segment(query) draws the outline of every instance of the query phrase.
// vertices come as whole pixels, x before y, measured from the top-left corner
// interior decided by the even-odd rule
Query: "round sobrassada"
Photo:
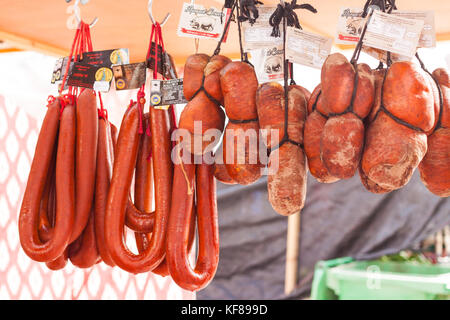
[[[306,191],[307,174],[306,167],[306,157],[304,153],[303,148],[293,143],[287,142],[276,148],[279,142],[284,136],[284,117],[285,113],[284,108],[285,103],[284,94],[284,89],[279,83],[273,82],[262,84],[258,89],[257,94],[257,104],[260,126],[266,139],[265,141],[268,148],[272,150],[269,157],[268,172],[268,194],[269,200],[274,210],[282,215],[290,215],[300,212],[305,203]],[[290,86],[288,93],[288,131],[289,139],[299,144],[303,144],[303,130],[307,112],[307,102],[304,91],[298,86]],[[278,130],[278,134],[274,137],[270,134],[270,130]],[[279,138],[275,145],[271,138]]]
[[[428,149],[426,154],[419,166],[420,175],[422,181],[429,191],[438,196],[442,197],[446,197],[450,196],[450,79],[449,75],[445,69],[436,69],[433,73],[433,77],[438,81],[442,94],[442,110],[439,118],[439,111],[436,115],[437,119],[436,123],[440,118],[440,123],[428,137],[427,141],[428,145]]]
[[[247,63],[239,61],[229,63],[220,71],[220,80],[222,91],[224,98],[224,105],[226,113],[230,121],[227,125],[223,140],[223,152],[225,163],[225,167],[230,177],[236,182],[242,185],[248,185],[254,183],[261,177],[263,166],[260,161],[259,152],[259,125],[255,99],[258,82],[254,69]],[[233,123],[233,121],[250,121],[242,123]]]
[[[331,114],[323,129],[321,143],[321,158],[326,168],[332,176],[342,179],[347,179],[353,177],[359,165],[363,149],[365,128],[362,120],[369,114],[374,102],[375,90],[371,68],[365,64],[358,64],[357,69],[358,81],[355,87],[355,79],[356,71],[353,65],[341,54],[337,53],[329,56],[323,65],[321,77],[323,98]]]
[[[188,130],[191,142],[186,144],[188,151],[194,154],[202,154],[219,142],[214,140],[214,133],[207,130],[214,129],[222,132],[224,128],[225,118],[224,112],[217,103],[223,104],[223,96],[220,86],[219,71],[226,65],[232,61],[224,56],[218,55],[211,57],[204,54],[194,54],[189,57],[185,63],[183,89],[185,97],[189,101],[180,116],[179,128]],[[210,99],[203,90],[194,95],[201,87],[203,76],[204,76],[203,88],[216,102]],[[199,131],[194,132],[197,124]]]
[[[388,69],[383,89],[383,103],[387,111],[414,128],[409,127],[396,120],[382,109],[379,110],[374,121],[369,124],[366,134],[365,146],[361,164],[361,168],[366,176],[380,187],[389,190],[399,189],[408,183],[413,173],[427,152],[427,139],[426,132],[434,126],[434,100],[433,91],[429,84],[423,71],[416,65],[410,62],[396,62]]]

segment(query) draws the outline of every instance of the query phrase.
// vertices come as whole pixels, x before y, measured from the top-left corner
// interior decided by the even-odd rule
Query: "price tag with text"
[[[253,25],[246,21],[242,22],[242,28],[243,46],[245,51],[266,48],[270,48],[282,44],[283,40],[283,32],[281,27],[280,29],[280,37],[275,37],[271,36],[273,28],[269,22],[270,17],[274,12],[277,8],[274,6],[258,6],[259,17]]]

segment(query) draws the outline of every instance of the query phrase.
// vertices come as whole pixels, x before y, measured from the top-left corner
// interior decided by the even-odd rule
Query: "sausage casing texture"
[[[123,118],[118,140],[112,178],[107,203],[105,224],[106,244],[113,260],[120,268],[132,273],[138,273],[150,271],[159,265],[165,257],[166,232],[171,200],[172,165],[170,159],[170,143],[168,117],[166,110],[157,110],[151,107],[152,158],[159,160],[153,162],[155,181],[155,222],[151,242],[144,252],[137,254],[132,253],[126,246],[123,237],[126,210],[129,192],[137,157],[139,144],[139,105],[135,104],[129,107]]]
[[[224,105],[226,113],[230,121],[227,125],[223,141],[223,152],[226,170],[231,178],[236,182],[243,185],[248,185],[253,183],[260,178],[264,167],[260,160],[259,153],[259,130],[258,115],[256,105],[256,91],[258,87],[258,81],[254,70],[252,66],[244,62],[236,61],[227,64],[220,72],[220,82],[224,98]],[[251,122],[238,123],[232,121],[249,121]]]
[[[170,215],[166,258],[171,277],[183,289],[191,291],[197,291],[207,286],[212,279],[217,269],[219,258],[219,239],[215,182],[213,172],[213,166],[204,163],[197,165],[190,163],[175,164],[172,198],[177,201],[173,201]],[[191,268],[188,257],[188,249],[190,240],[190,222],[194,213],[194,201],[195,191],[197,200],[197,218],[199,241],[199,250],[195,268]]]
[[[39,136],[25,192],[19,217],[19,233],[21,245],[26,254],[33,260],[43,262],[52,261],[62,255],[69,242],[73,226],[75,210],[74,163],[75,155],[74,148],[76,132],[76,122],[75,109],[73,105],[67,104],[62,111],[60,120],[60,104],[58,98],[48,108]],[[56,203],[56,215],[52,238],[44,243],[39,239],[38,229],[39,209],[51,160],[53,148],[58,134],[58,142],[55,171]]]
[[[269,158],[268,173],[268,192],[269,200],[274,210],[280,214],[285,215],[289,215],[297,213],[303,208],[306,195],[306,185],[307,181],[306,160],[302,146],[303,142],[303,132],[307,111],[307,102],[304,91],[298,86],[289,86],[288,91],[288,116],[287,131],[289,140],[283,143],[281,142],[288,137],[285,136],[285,106],[284,89],[279,83],[271,82],[260,86],[257,93],[257,100],[258,114],[261,128],[266,130],[263,134],[266,138],[267,147],[271,150]],[[275,133],[274,137],[271,132]]]
[[[366,177],[383,189],[394,190],[401,188],[409,182],[413,173],[427,152],[427,136],[425,132],[434,126],[434,99],[433,92],[422,70],[416,65],[411,62],[396,62],[388,69],[381,96],[383,108],[378,111],[373,121],[369,124],[366,132],[365,145],[361,163],[361,167]]]
[[[433,72],[433,76],[439,83],[442,95],[442,108],[436,115],[440,123],[427,138],[428,149],[426,154],[419,166],[419,170],[421,179],[424,184],[432,193],[441,197],[446,197],[450,196],[450,84],[449,75],[445,69],[437,69]]]
[[[86,89],[82,91],[77,100],[76,112],[77,116],[76,161],[76,210],[74,226],[71,238],[71,242],[80,236],[88,222],[94,197],[96,171],[98,134],[98,113],[96,103],[96,96],[94,91],[90,89]]]

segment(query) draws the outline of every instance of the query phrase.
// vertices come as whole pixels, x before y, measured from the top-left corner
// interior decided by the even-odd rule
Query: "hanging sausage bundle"
[[[448,72],[444,69],[436,69],[432,74],[437,83],[439,96],[438,99],[440,107],[436,119],[436,124],[427,139],[427,152],[419,165],[419,170],[421,179],[427,188],[433,193],[441,197],[446,197],[450,196],[450,78]]]
[[[399,189],[408,183],[413,173],[427,152],[427,134],[435,125],[435,103],[433,89],[427,75],[419,66],[412,62],[396,62],[391,65],[385,73],[379,94],[380,103],[376,107],[374,118],[368,126],[365,142],[365,146],[360,169],[370,182],[387,191]]]
[[[102,165],[105,158],[97,158],[97,145],[112,144],[109,124],[103,105],[97,111],[96,94],[92,89],[83,89],[77,98],[78,90],[69,86],[69,93],[56,98],[50,97],[47,112],[40,133],[19,217],[19,234],[22,247],[27,255],[34,260],[45,262],[49,268],[55,270],[63,268],[69,258],[73,265],[83,268],[87,268],[101,261],[97,247],[94,220],[94,215],[99,214],[100,207],[105,198],[105,193],[95,192],[96,181],[102,181],[96,175],[97,164]],[[74,55],[75,61],[87,50],[92,52],[89,25],[81,22],[76,34],[69,59]],[[64,87],[69,70],[69,63],[60,89],[60,95]],[[98,133],[100,123],[101,128],[109,132],[100,137]]]

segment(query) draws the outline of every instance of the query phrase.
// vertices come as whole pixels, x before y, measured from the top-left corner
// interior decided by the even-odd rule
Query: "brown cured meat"
[[[363,120],[369,114],[375,100],[375,88],[371,68],[365,64],[359,64],[356,71],[353,65],[341,54],[337,53],[329,56],[325,62],[321,73],[323,102],[331,115],[324,126],[320,145],[321,151],[321,158],[330,175],[342,179],[347,179],[353,177],[359,165],[364,145],[364,135],[365,131]]]
[[[223,152],[226,170],[231,178],[238,183],[242,185],[248,185],[253,183],[261,177],[263,166],[260,161],[259,154],[259,125],[255,99],[258,86],[258,81],[253,67],[244,62],[237,61],[230,63],[221,70],[220,75],[220,81],[224,99],[224,105],[227,116],[230,120],[227,126],[223,140]],[[235,123],[243,121],[245,123]]]
[[[258,89],[257,94],[257,100],[258,114],[261,128],[268,131],[263,131],[267,147],[272,150],[269,157],[268,174],[268,194],[270,202],[275,211],[282,215],[289,215],[297,213],[303,208],[306,195],[306,181],[307,183],[306,158],[303,149],[300,145],[303,144],[303,130],[307,112],[307,102],[304,91],[298,86],[290,86],[288,92],[288,123],[287,127],[288,137],[290,140],[278,147],[279,142],[284,138],[285,118],[285,107],[284,89],[280,84],[273,82],[262,84]],[[272,136],[270,130],[278,130],[278,134],[274,137]]]
[[[308,114],[309,114],[305,123],[304,134],[304,148],[308,161],[309,170],[312,176],[322,183],[332,183],[338,181],[339,179],[331,175],[323,163],[321,157],[321,152],[320,143],[324,126],[328,118],[324,113],[323,100],[321,84],[319,84],[314,90],[308,102]]]
[[[439,84],[442,94],[442,110],[437,115],[438,120],[437,125],[433,133],[428,136],[428,149],[426,154],[419,167],[421,179],[424,184],[432,193],[441,197],[446,197],[450,196],[450,80],[449,75],[445,69],[438,69],[433,72],[433,76]]]
[[[214,169],[214,175],[216,179],[222,183],[231,185],[234,184],[238,184],[229,175],[224,163],[223,156],[223,142],[219,147],[215,155],[214,160],[215,158]]]
[[[417,66],[410,62],[398,62],[393,64],[387,72],[386,78],[382,90],[382,104],[374,119],[367,128],[364,153],[362,159],[361,168],[368,179],[383,189],[394,190],[401,188],[408,183],[413,173],[427,152],[427,137],[425,133],[434,126],[434,100],[433,91],[426,79],[425,73]]]
[[[185,141],[187,150],[194,154],[203,154],[219,142],[215,141],[213,132],[205,132],[210,129],[216,129],[221,133],[224,128],[225,116],[223,111],[217,103],[223,104],[223,97],[220,85],[220,70],[232,61],[226,57],[219,55],[210,57],[204,54],[195,54],[188,57],[184,69],[184,95],[189,102],[183,110],[180,116],[179,128],[188,130],[190,141]],[[210,99],[205,92],[206,91],[214,100]],[[194,131],[196,124],[198,129]],[[200,90],[203,86],[204,90]]]

